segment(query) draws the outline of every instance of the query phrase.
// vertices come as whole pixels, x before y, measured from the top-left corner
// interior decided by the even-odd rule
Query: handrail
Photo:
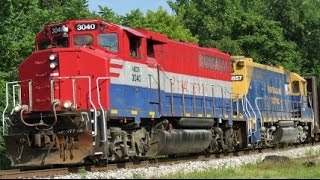
[[[251,104],[247,98],[247,96],[245,96],[247,103],[251,109],[253,113],[255,120],[257,120],[257,116]],[[261,121],[261,125],[262,125],[262,119],[261,119],[260,123]],[[248,110],[249,112],[249,109]],[[251,115],[251,114],[250,113],[250,115]],[[261,127],[262,127],[262,126],[261,126]]]
[[[293,109],[294,110],[295,110],[294,107],[295,108],[297,104],[300,104],[300,108],[302,103],[298,101],[284,100],[280,100],[280,102],[281,104],[285,102],[289,102],[288,105],[289,105],[287,110],[283,110],[279,112],[286,112],[291,113]],[[273,98],[271,97],[257,97],[255,100],[255,104],[258,111],[261,119],[262,119],[262,114],[260,108],[258,106],[258,100],[271,100],[271,102]],[[269,110],[263,110],[269,112],[271,111],[272,112],[274,111],[271,109]],[[292,118],[296,119],[295,117],[289,116]],[[299,107],[298,105],[297,107]],[[293,104],[293,107],[292,106]],[[301,108],[300,109],[301,111]]]
[[[214,91],[214,85],[211,85],[212,89],[211,87],[212,93],[212,105],[213,115],[214,118],[215,114],[215,105],[216,107],[215,102],[215,94],[214,96],[215,92],[214,94],[215,89]]]
[[[21,105],[21,86],[18,84],[16,84],[12,86],[12,100],[13,106],[14,106],[18,105],[16,103],[16,94],[15,96],[16,92],[16,87],[20,88],[17,90],[19,91],[18,94],[18,102],[19,100],[18,104]],[[13,114],[14,110],[13,108],[10,114]]]
[[[183,83],[181,84],[182,88],[182,106],[183,116],[184,116],[186,111],[185,108],[185,100],[184,87]]]
[[[205,115],[206,113],[206,109],[205,98],[206,100],[205,93],[205,87],[208,86],[216,87],[220,87],[222,100],[223,105],[222,106],[222,107],[218,109],[222,109],[222,114],[226,114],[225,113],[227,110],[228,109],[224,106],[225,102],[224,96],[230,95],[230,108],[232,112],[232,94],[234,94],[235,93],[231,93],[228,89],[228,86],[220,85],[212,83],[201,83],[202,87],[202,92],[198,92],[203,96],[203,111]],[[173,100],[173,79],[168,76],[166,72],[160,64],[157,64],[157,65],[161,71],[162,71],[165,78],[169,80],[170,80],[170,84],[171,102],[171,111],[172,115],[174,113]],[[193,108],[194,113],[196,113],[195,106],[195,84],[199,84],[196,82],[189,81],[187,80],[186,82],[192,85],[193,106]],[[184,103],[182,103],[182,109],[183,112],[185,107]],[[182,96],[184,96],[186,94],[182,88]],[[215,114],[215,107],[213,107],[213,114]],[[148,75],[151,76],[153,79],[153,76],[152,75]],[[214,88],[212,88],[212,91],[214,91]],[[214,103],[214,98],[213,101]]]
[[[105,121],[106,120],[105,117],[105,113],[103,107],[101,103],[100,97],[99,84],[99,80],[110,80],[110,77],[98,77],[96,80],[96,81],[97,97],[99,106],[102,112],[103,122],[102,120],[103,124],[103,128],[102,126],[104,134],[103,136],[103,140],[101,140],[101,142],[105,142],[107,141],[107,137],[106,132],[107,125]]]
[[[248,108],[248,100],[246,95],[245,97],[244,97],[246,102],[245,103],[245,111],[247,115],[248,113],[248,118],[250,118],[252,116]]]
[[[314,113],[312,103],[310,96],[306,96],[308,97],[308,102],[310,105],[310,107],[312,115],[312,119],[314,122]],[[314,127],[315,123],[311,123],[312,125],[312,129],[314,129]]]
[[[204,113],[203,111],[204,115],[205,117],[207,115],[206,110],[206,105],[205,92],[205,86],[206,85],[202,84],[202,88],[203,98],[203,107]]]
[[[53,90],[54,86],[54,80],[57,79],[59,80],[64,79],[88,79],[88,96],[89,102],[92,107],[94,111],[94,129],[93,136],[96,136],[97,134],[97,128],[98,130],[97,123],[97,110],[93,102],[92,101],[92,96],[91,92],[92,88],[91,81],[91,76],[66,76],[62,77],[52,77],[50,85],[51,85],[51,101],[53,104],[54,100],[54,94]]]
[[[202,83],[202,85],[212,86],[223,87],[225,88],[228,93],[228,94],[232,94],[232,93],[228,91],[226,87],[228,86],[219,85],[211,83],[212,84],[206,83]],[[160,64],[157,64],[158,67],[160,67],[164,75],[167,79],[171,81],[172,79],[173,78],[169,78],[166,73],[166,72]],[[198,84],[195,82],[189,81],[185,81],[191,84]]]
[[[159,66],[163,72],[164,76],[169,80],[170,80],[171,82],[172,78],[169,78],[166,74],[165,70],[163,68],[160,64],[157,64],[158,68]]]
[[[3,136],[5,133],[5,114],[9,106],[9,85],[14,84],[13,86],[17,85],[19,83],[25,82],[29,82],[29,86],[29,90],[30,89],[30,85],[33,85],[31,84],[30,83],[31,82],[33,81],[31,80],[27,79],[29,80],[17,81],[7,82],[6,85],[6,105],[2,113],[2,122],[3,128],[2,126],[3,130]],[[29,107],[31,103],[30,100],[30,93],[29,95]],[[31,100],[32,102],[32,99]]]
[[[248,121],[247,124],[248,138],[251,136],[252,131],[250,122],[249,122],[251,115],[249,111],[247,113],[247,100],[245,99],[246,97],[244,94],[241,99],[242,101],[242,109]],[[249,116],[248,114],[249,112]]]
[[[153,87],[152,86],[150,76],[154,81],[158,86],[158,83],[154,76],[152,74],[148,74],[149,78],[149,83],[150,87],[149,88]]]
[[[59,101],[55,101],[52,105],[53,106],[54,118],[55,118],[53,123],[51,125],[44,123],[42,119],[41,119],[39,123],[36,123],[32,124],[28,123],[24,120],[23,115],[24,111],[28,109],[23,108],[21,109],[20,114],[20,119],[23,124],[30,127],[42,126],[53,127],[57,122],[57,118],[56,107],[59,103]]]
[[[84,119],[84,115],[86,115],[87,119],[86,125],[86,129],[84,130],[88,130],[87,122],[90,120],[88,112],[81,112],[81,115],[82,121],[86,121]]]
[[[174,115],[174,108],[173,104],[174,106],[173,97],[173,85],[172,78],[169,78],[166,74],[165,70],[163,68],[160,64],[157,64],[157,68],[158,67],[162,70],[163,74],[170,82],[170,86],[171,100],[171,114]],[[159,82],[158,82],[159,84],[161,83]]]
[[[73,103],[75,110],[77,108],[76,93],[76,83],[75,79],[72,79],[72,85],[73,99]]]
[[[19,102],[17,103],[21,104],[21,94],[20,90],[21,86],[19,84],[15,84],[14,86],[13,84],[12,93],[13,97],[12,95],[13,99],[12,97],[13,101],[13,104],[15,107],[16,103],[16,98],[15,96],[16,92],[15,94],[16,89],[15,91],[16,87],[20,89],[18,89],[19,91],[18,96]]]

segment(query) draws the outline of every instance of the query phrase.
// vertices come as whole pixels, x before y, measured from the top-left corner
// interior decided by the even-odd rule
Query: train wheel
[[[140,161],[140,158],[137,156],[130,156],[129,158],[132,162],[136,163]]]
[[[239,148],[239,141],[240,143],[237,131],[232,128],[229,128],[225,133],[225,142],[227,150],[231,151],[235,150]]]

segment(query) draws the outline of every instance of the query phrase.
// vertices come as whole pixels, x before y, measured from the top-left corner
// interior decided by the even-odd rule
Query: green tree
[[[98,6],[100,10],[99,13],[98,13],[101,18],[109,22],[116,23],[116,24],[120,24],[121,22],[121,16],[117,15],[113,10],[107,7],[103,7],[99,5],[100,6]]]
[[[131,11],[124,16],[121,17],[121,24],[125,25],[123,26],[135,27],[139,27],[141,28],[146,26],[147,25],[146,18],[142,11],[140,9],[136,9]]]
[[[253,1],[223,0],[208,0],[204,1],[190,0],[178,0],[174,1],[169,1],[170,6],[182,20],[184,25],[191,30],[192,34],[199,37],[199,43],[203,46],[216,47],[232,54],[235,55],[241,54],[246,56],[253,57],[255,61],[267,64],[282,65],[294,71],[299,72],[301,68],[301,62],[301,57],[294,42],[286,40],[281,25],[277,21],[267,18],[266,11],[268,10],[266,1],[262,0]]]
[[[166,10],[161,7],[156,11],[154,11],[148,10],[145,16],[139,9],[131,11],[131,12],[122,17],[122,24],[126,26],[139,28],[143,28],[155,31],[161,33],[166,34],[169,38],[177,40],[185,41],[190,42],[198,42],[198,37],[196,36],[192,36],[191,32],[180,23],[181,19],[178,17],[174,15],[170,15]]]
[[[303,75],[316,75],[320,81],[320,64],[319,60],[320,54],[320,43],[319,45],[320,35],[319,31],[320,27],[320,1],[316,0],[302,0],[298,1],[292,0],[269,0],[267,4],[269,10],[265,15],[279,22],[281,26],[284,30],[284,35],[287,41],[292,41],[297,44],[297,48],[302,58],[302,70]]]

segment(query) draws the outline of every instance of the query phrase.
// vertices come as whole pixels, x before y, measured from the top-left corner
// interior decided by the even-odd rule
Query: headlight
[[[72,101],[67,100],[65,102],[64,100],[63,107],[66,109],[71,108],[72,103],[70,102]]]
[[[58,62],[51,62],[49,66],[52,70],[53,69],[56,68],[58,64],[56,63]]]
[[[15,113],[16,112],[19,112],[22,108],[20,104],[17,104],[14,108]]]
[[[67,33],[68,31],[68,27],[64,25],[62,27],[62,31],[63,33]]]
[[[49,59],[52,61],[56,59],[57,55],[58,54],[50,54]]]

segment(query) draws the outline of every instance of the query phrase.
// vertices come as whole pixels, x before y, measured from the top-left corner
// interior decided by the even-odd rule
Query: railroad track
[[[114,163],[106,165],[100,166],[89,165],[83,166],[74,166],[70,167],[56,168],[36,170],[24,170],[16,169],[4,170],[0,170],[0,179],[14,179],[31,178],[38,177],[36,178],[64,175],[71,173],[81,173],[87,171],[93,172],[113,170],[121,168],[137,168],[154,166],[170,164],[187,162],[188,161],[208,161],[214,159],[227,157],[240,156],[251,154],[274,152],[276,148],[269,148],[267,149],[250,149],[233,152],[213,154],[208,156],[201,155],[189,156],[178,157],[168,158],[157,158],[134,162],[128,162]],[[279,151],[283,151],[299,147],[303,147],[314,146],[310,144],[301,144],[303,145],[289,146],[285,148],[277,149]],[[316,143],[313,145],[318,145],[320,143]]]

